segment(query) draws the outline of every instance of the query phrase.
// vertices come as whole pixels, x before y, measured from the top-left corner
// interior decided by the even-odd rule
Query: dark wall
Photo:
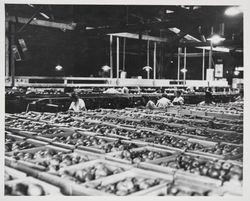
[[[16,35],[16,38],[22,38],[24,39],[28,49],[28,54],[23,56],[23,61],[16,61],[16,75],[25,76],[75,76],[88,77],[92,75],[96,77],[100,76],[101,66],[106,64],[109,65],[109,38],[107,35],[91,36],[87,36],[80,33],[49,28],[34,26],[27,26],[22,32]],[[141,46],[138,40],[127,39],[126,44],[126,61],[125,66],[128,77],[137,76],[142,76],[146,78],[146,72],[142,70],[147,61],[146,52],[146,41],[142,41]],[[177,79],[177,57],[172,58],[164,57],[160,64],[160,46],[158,43],[157,50],[157,68],[161,67],[160,72],[157,73],[158,77],[169,79]],[[233,73],[234,67],[242,65],[242,56],[238,57],[233,56],[229,53],[214,57],[215,63],[217,59],[222,59],[224,66],[224,76],[227,77],[226,72]],[[202,65],[202,57],[197,58],[187,58],[187,79],[201,79]],[[116,66],[116,39],[114,39],[113,48],[113,65]],[[150,66],[153,67],[153,44],[150,44]],[[120,70],[122,67],[123,62],[122,59],[122,40],[120,40]],[[64,68],[62,72],[55,71],[55,66],[59,64]],[[202,50],[194,49],[188,49],[188,52],[202,52]],[[208,57],[206,57],[206,67],[208,67]],[[183,58],[181,64],[181,68],[183,68]],[[19,24],[15,29],[21,28]],[[114,68],[114,76],[116,76],[116,71]],[[151,70],[151,78],[153,77],[153,73]],[[165,51],[164,53],[169,53]]]

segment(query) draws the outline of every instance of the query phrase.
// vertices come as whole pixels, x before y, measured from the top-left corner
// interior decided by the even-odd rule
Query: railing
[[[184,86],[191,87],[228,87],[228,82],[224,80],[210,81],[211,82],[200,80],[187,80],[184,82],[183,80],[179,80],[157,79],[156,80],[150,79],[136,79],[126,78],[122,79],[122,78],[118,79],[89,77],[50,77],[28,76],[16,76],[14,82],[14,86],[21,87],[119,87],[123,86],[132,87],[178,87]],[[5,86],[11,86],[12,82],[11,77],[5,77]]]

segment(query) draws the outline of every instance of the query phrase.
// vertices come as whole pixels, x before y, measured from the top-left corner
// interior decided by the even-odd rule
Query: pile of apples
[[[211,177],[211,178],[218,179],[222,180],[223,182],[226,181],[234,180],[238,181],[242,181],[243,174],[243,170],[242,167],[238,166],[226,161],[220,161],[216,160],[214,161],[203,159],[199,157],[195,157],[186,155],[179,155],[176,159],[170,160],[166,162],[161,162],[160,165],[163,166],[184,170],[194,174]]]
[[[14,151],[15,152],[22,150],[31,148],[36,147],[33,144],[29,143],[26,141],[15,141],[11,139],[5,139],[5,152],[10,152]]]
[[[40,150],[34,153],[23,153],[25,152],[14,153],[13,157],[17,160],[21,160],[26,161],[37,164],[37,165],[42,166],[48,171],[51,173],[58,174],[58,170],[59,170],[64,167],[77,164],[83,162],[89,161],[90,160],[88,156],[87,155],[69,154],[61,152],[57,152],[57,151],[50,149],[46,149],[48,150]]]
[[[155,151],[145,150],[139,151],[135,151],[125,150],[118,153],[113,156],[113,157],[129,161],[134,164],[151,160],[157,159],[163,157],[172,155],[169,153],[163,153],[165,154]]]
[[[74,134],[67,136],[55,137],[51,140],[54,142],[60,142],[66,144],[75,145],[76,147],[81,146],[94,146],[103,145],[107,143],[107,141],[101,138],[100,138],[93,136],[86,135],[82,135],[78,133],[72,133]]]
[[[228,144],[222,144],[220,143],[211,148],[204,148],[199,151],[206,152],[208,152],[209,153],[221,155],[236,156],[243,153],[243,147],[230,145]]]
[[[171,136],[162,136],[158,137],[154,137],[153,139],[147,139],[146,142],[148,142],[156,144],[165,145],[169,147],[173,147],[181,149],[190,150],[198,150],[204,148],[204,146],[200,144],[192,142],[187,141],[186,139],[182,139],[177,137]]]
[[[118,167],[114,169],[109,167],[105,164],[101,162],[97,163],[92,166],[86,167],[73,171],[69,171],[65,170],[61,175],[62,178],[66,178],[77,183],[82,183],[98,179],[112,175],[120,173],[125,171],[125,169]]]
[[[140,191],[145,190],[149,188],[157,185],[163,182],[164,180],[156,178],[156,179],[141,177],[143,176],[140,176],[136,177],[129,177],[120,181],[106,185],[103,185],[100,183],[95,186],[93,186],[91,187],[101,191],[119,196],[124,196]]]
[[[120,140],[117,140],[112,143],[104,144],[96,147],[105,151],[105,153],[120,151],[134,149],[132,148],[137,148],[139,147],[135,144],[131,143],[124,143]]]

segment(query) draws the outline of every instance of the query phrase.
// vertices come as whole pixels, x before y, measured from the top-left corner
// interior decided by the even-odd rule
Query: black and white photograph
[[[243,197],[243,145],[245,141],[244,88],[244,52],[245,16],[243,4],[204,5],[196,4],[167,4],[158,4],[153,1],[149,4],[85,4],[77,3],[58,4],[38,2],[39,3],[4,3],[4,43],[2,47],[4,51],[5,98],[4,129],[4,152],[2,156],[4,163],[4,197],[15,196],[167,196],[230,196]]]

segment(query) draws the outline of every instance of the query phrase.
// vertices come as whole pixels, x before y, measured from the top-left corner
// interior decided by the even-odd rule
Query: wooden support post
[[[116,76],[118,80],[119,78],[119,37],[117,37],[117,42],[116,40],[117,44],[117,51],[116,49],[117,56],[116,54],[117,58],[117,69]]]
[[[153,78],[155,81],[156,77],[156,46],[157,48],[156,44],[157,45],[155,41],[154,44],[154,51],[153,64]]]
[[[110,69],[111,67],[110,72],[110,78],[113,78],[113,53],[112,49],[113,37],[114,36],[110,35]]]

